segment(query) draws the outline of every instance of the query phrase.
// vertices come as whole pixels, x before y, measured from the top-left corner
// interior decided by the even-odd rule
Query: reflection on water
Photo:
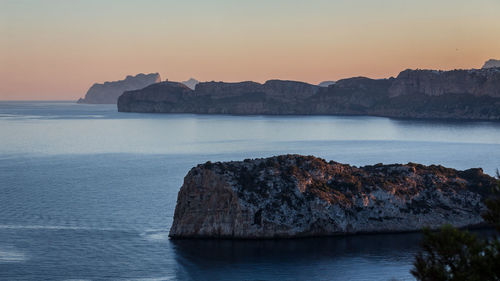
[[[206,240],[176,240],[172,241],[178,262],[184,267],[189,276],[195,280],[206,278],[213,280],[262,280],[266,279],[281,280],[308,280],[312,279],[323,280],[388,280],[395,277],[401,280],[411,279],[409,272],[411,264],[400,265],[404,261],[411,260],[418,249],[420,234],[386,234],[382,235],[360,235],[341,237],[254,241]]]
[[[134,114],[118,113],[113,105],[80,105],[62,102],[0,102],[0,280],[59,280],[76,279],[99,280],[366,280],[412,279],[409,273],[419,239],[419,234],[370,235],[292,240],[242,241],[187,240],[171,241],[168,236],[179,188],[186,173],[195,165],[207,161],[237,160],[288,153],[311,155],[355,165],[416,162],[427,164],[435,163],[457,168],[483,167],[491,175],[500,164],[500,123],[486,122],[457,122],[400,120],[372,117],[298,116],[233,116]]]
[[[0,243],[0,263],[21,262],[26,260],[27,258],[25,254],[19,251],[15,248],[11,246],[2,246]]]

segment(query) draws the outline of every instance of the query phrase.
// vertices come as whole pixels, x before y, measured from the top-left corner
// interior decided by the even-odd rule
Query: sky
[[[261,82],[271,79],[299,80],[311,83],[357,76],[380,78],[395,76],[401,71],[408,68],[441,69],[480,68],[487,59],[500,57],[500,0],[494,0],[293,0],[242,1],[234,0],[185,0],[181,1],[137,0],[38,0],[0,0],[0,100],[75,100],[83,96],[93,83],[125,79],[126,75],[159,72],[163,80],[182,81],[193,77],[201,81],[243,81],[250,80]]]

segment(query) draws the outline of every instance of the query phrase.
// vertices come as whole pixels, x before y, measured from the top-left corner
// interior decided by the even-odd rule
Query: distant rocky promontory
[[[116,104],[119,96],[123,94],[126,91],[141,89],[147,86],[161,81],[160,75],[158,73],[144,74],[140,73],[135,76],[128,76],[123,80],[109,82],[105,82],[102,84],[96,83],[91,86],[87,92],[84,98],[80,98],[77,102],[79,103],[98,104]]]
[[[485,209],[484,200],[490,196],[492,188],[496,186],[496,179],[487,175],[480,169],[457,170],[434,165],[428,166],[413,163],[356,167],[310,156],[284,155],[269,158],[229,162],[205,163],[192,168],[186,176],[178,195],[173,224],[168,235],[172,238],[234,238],[238,239],[285,238],[363,233],[419,231],[425,226],[435,229],[447,223],[457,227],[465,227],[483,224],[481,214]]]
[[[200,82],[199,81],[193,78],[190,78],[189,80],[181,82],[181,83],[185,85],[191,89],[194,90],[196,85]]]
[[[234,83],[216,82],[202,82],[197,84],[194,90],[176,82],[164,82],[155,84],[139,90],[127,91],[118,99],[118,111],[123,112],[226,114],[242,114],[275,115],[279,114],[302,115],[367,115],[406,118],[454,119],[463,120],[500,120],[500,68],[487,68],[481,69],[442,71],[430,70],[404,70],[396,78],[380,79],[372,79],[364,77],[357,77],[339,80],[327,87],[322,87],[302,82],[278,80],[270,80],[262,84],[250,81]]]

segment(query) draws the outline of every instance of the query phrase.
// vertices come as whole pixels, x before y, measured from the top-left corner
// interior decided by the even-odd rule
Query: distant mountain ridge
[[[365,115],[410,118],[427,118],[473,120],[500,120],[500,68],[494,68],[444,71],[428,70],[404,70],[396,78],[380,79],[372,79],[364,77],[357,77],[340,80],[326,88],[297,81],[269,80],[263,84],[250,81],[236,83],[214,82],[204,82],[197,84],[195,91],[178,82],[164,82],[151,85],[143,89],[125,92],[118,100],[118,111],[123,112],[186,113],[215,114],[251,114],[266,115],[289,114],[322,115]]]
[[[91,86],[87,92],[84,98],[80,98],[77,102],[79,103],[98,104],[116,104],[119,96],[126,91],[132,90],[141,89],[152,84],[160,82],[162,77],[157,73],[143,74],[141,73],[134,76],[129,75],[123,80],[101,83],[103,84],[96,83]]]

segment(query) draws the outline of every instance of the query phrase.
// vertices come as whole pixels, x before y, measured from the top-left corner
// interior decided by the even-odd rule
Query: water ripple
[[[1,246],[0,244],[0,263],[1,263],[22,262],[27,260],[28,259],[26,254],[22,252],[19,251],[13,247],[9,246]]]

